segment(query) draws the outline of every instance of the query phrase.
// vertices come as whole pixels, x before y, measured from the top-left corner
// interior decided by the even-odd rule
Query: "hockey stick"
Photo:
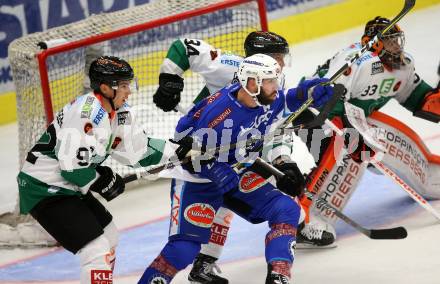
[[[376,169],[377,169],[385,175],[389,177],[394,181],[413,199],[438,219],[440,220],[440,213],[436,210],[419,194],[410,186],[404,181],[400,178],[398,176],[394,171],[387,167],[381,162],[373,158],[369,162],[374,165]]]
[[[377,43],[382,36],[387,32],[399,21],[414,7],[416,0],[405,0],[404,6],[397,16],[395,16],[385,28],[377,34],[368,42],[364,45],[360,51],[359,51],[347,62],[329,79],[332,84],[338,78],[357,60],[367,51],[370,50],[373,45]]]
[[[368,229],[362,226],[344,214],[336,208],[331,205],[325,200],[321,198],[319,198],[316,200],[318,208],[323,207],[332,211],[336,214],[335,215],[358,231],[365,235],[371,239],[402,239],[407,237],[407,230],[403,227],[397,227],[385,229]],[[280,178],[284,176],[284,174],[276,168],[270,164],[259,158],[257,158],[254,165],[261,167],[275,176],[275,177]],[[306,194],[313,195],[312,193],[306,191]]]
[[[238,147],[243,147],[241,146],[257,142],[262,142],[266,139],[274,138],[277,135],[281,135],[285,134],[284,129],[291,124],[291,122],[297,118],[314,100],[311,96],[301,107],[287,117],[282,124],[272,131],[260,136],[258,139],[252,138],[242,141],[213,148],[207,149],[204,154],[215,156],[221,153],[229,151]],[[201,155],[200,153],[195,155],[188,156],[179,161],[177,160],[153,167],[142,173],[136,173],[127,175],[123,177],[123,181],[130,182],[136,180],[144,176],[156,174],[164,170],[169,169],[188,163],[191,159]],[[336,102],[342,97],[345,88],[340,84],[336,84],[334,88],[334,95],[327,104],[332,104],[333,106],[325,108],[321,113],[322,121],[323,123],[328,114],[327,110],[331,110]],[[259,152],[263,147],[263,143],[260,143],[257,147],[251,150],[253,152]],[[237,165],[239,169],[244,166],[244,162]],[[288,131],[295,131],[289,128]]]

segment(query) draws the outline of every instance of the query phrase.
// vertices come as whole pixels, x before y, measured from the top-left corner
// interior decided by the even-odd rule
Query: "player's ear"
[[[111,87],[104,83],[101,83],[100,85],[100,89],[103,94],[109,94],[109,92],[113,92],[111,88]]]

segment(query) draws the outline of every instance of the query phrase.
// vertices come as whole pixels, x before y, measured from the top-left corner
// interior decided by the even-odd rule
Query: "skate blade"
[[[311,244],[301,243],[297,243],[295,246],[296,249],[303,250],[308,250],[313,249],[317,250],[328,249],[332,249],[337,247],[337,244],[334,243],[326,246],[319,246]]]

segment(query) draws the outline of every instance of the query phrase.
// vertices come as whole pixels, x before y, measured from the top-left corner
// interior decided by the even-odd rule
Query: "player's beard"
[[[260,104],[263,105],[269,105],[275,101],[276,97],[276,95],[277,91],[275,91],[269,95],[262,90],[261,91],[259,95],[257,95],[257,99]]]

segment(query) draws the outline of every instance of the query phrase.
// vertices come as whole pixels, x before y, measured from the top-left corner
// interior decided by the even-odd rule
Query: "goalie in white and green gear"
[[[166,159],[168,151],[172,156],[174,152],[168,142],[147,137],[142,127],[138,123],[126,101],[136,87],[132,84],[134,77],[133,70],[127,62],[119,58],[110,56],[102,56],[92,62],[89,75],[93,92],[80,96],[57,113],[55,119],[48,127],[39,140],[29,152],[17,179],[18,181],[21,213],[29,213],[65,248],[80,257],[81,267],[81,283],[92,283],[95,273],[101,273],[109,278],[112,273],[115,247],[117,243],[117,230],[112,220],[112,216],[105,208],[89,191],[95,191],[109,201],[123,192],[125,186],[122,178],[108,167],[100,165],[109,155],[124,165],[137,166],[147,166],[156,164]]]
[[[344,101],[362,109],[366,117],[383,106],[394,97],[401,105],[416,115],[421,109],[431,109],[423,106],[427,98],[435,98],[435,96],[430,96],[432,88],[417,75],[414,66],[414,60],[408,53],[404,52],[404,33],[396,24],[368,51],[363,54],[343,75],[335,81],[346,87],[346,93],[343,100],[339,101],[330,113],[330,118],[339,128],[352,128],[345,116]],[[334,148],[328,145],[333,145],[334,137],[326,137],[322,135],[327,140],[322,140],[318,153],[312,153],[317,161],[317,166],[309,175],[307,186],[310,192],[318,193],[322,197],[338,209],[342,211],[358,184],[367,164],[362,162],[363,155],[369,153],[373,154],[372,149],[364,143],[362,137],[356,140],[356,145],[350,145],[349,154],[342,157],[343,165],[336,164],[337,157],[333,154]],[[367,23],[360,43],[355,43],[342,50],[317,69],[315,77],[330,77],[351,57],[360,51],[365,44],[391,22],[387,19],[382,17],[376,17]],[[319,228],[324,228],[331,231],[331,227],[336,221],[335,215],[317,208],[310,198],[305,196],[300,200],[307,213],[314,213],[307,216],[306,220],[311,219],[310,223],[317,222],[317,230],[303,230],[298,236],[298,241],[302,238],[309,240],[310,244],[329,245],[335,240],[327,236],[332,242],[325,242]],[[317,132],[309,131],[306,143],[310,149],[317,142],[312,142],[312,134],[317,137]],[[301,115],[306,121],[311,114],[306,112]],[[389,132],[396,131],[391,125],[385,130]],[[324,221],[316,216],[321,216]],[[301,118],[295,122],[301,122]]]

